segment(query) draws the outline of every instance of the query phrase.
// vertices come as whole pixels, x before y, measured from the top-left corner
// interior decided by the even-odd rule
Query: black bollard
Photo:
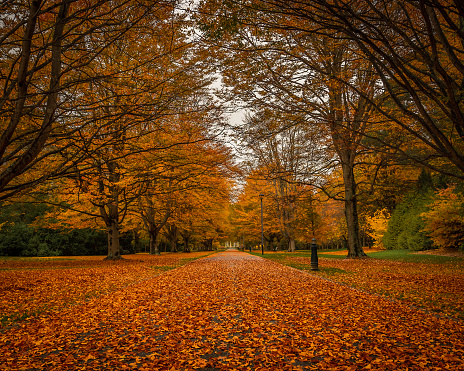
[[[316,271],[318,271],[318,263],[317,248],[316,239],[314,238],[312,239],[311,248],[311,270]]]

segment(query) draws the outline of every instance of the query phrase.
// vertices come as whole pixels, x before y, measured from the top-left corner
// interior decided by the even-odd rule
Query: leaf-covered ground
[[[359,370],[364,369],[407,370],[456,370],[464,368],[464,333],[463,322],[415,309],[400,302],[350,288],[273,262],[237,252],[225,252],[206,258],[91,299],[3,329],[0,336],[0,369],[87,369],[116,369],[177,370],[181,369],[294,370]]]
[[[124,260],[115,262],[103,260],[102,256],[86,257],[50,258],[4,258],[0,260],[0,326],[5,326],[19,320],[45,313],[49,313],[102,294],[106,294],[115,290],[151,277],[165,271],[182,265],[196,258],[209,254],[205,252],[184,254],[164,254],[160,256],[153,256],[141,254],[126,256]]]
[[[407,261],[399,261],[380,259],[337,259],[319,258],[319,271],[310,273],[370,292],[379,294],[394,298],[408,304],[420,307],[427,310],[458,318],[464,321],[464,259],[452,259],[446,260],[434,259],[426,260],[419,256],[417,262]],[[264,256],[299,269],[310,271],[310,257],[305,256],[301,257],[297,254],[274,254],[266,253]]]

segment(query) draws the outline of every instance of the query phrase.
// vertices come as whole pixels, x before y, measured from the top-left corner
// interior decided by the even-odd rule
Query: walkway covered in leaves
[[[462,322],[429,314],[380,297],[354,290],[266,260],[236,251],[219,253],[114,292],[50,315],[14,326],[1,332],[0,369],[128,369],[165,370],[196,369],[213,370],[230,369],[251,370],[270,369],[293,370],[329,369],[338,370],[377,369],[464,369],[464,327]]]

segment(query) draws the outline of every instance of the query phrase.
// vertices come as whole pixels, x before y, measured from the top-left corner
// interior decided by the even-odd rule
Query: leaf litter
[[[407,305],[346,287],[273,262],[237,252],[225,252],[203,259],[143,281],[75,305],[42,315],[3,330],[0,339],[0,369],[95,370],[100,369],[183,370],[269,370],[356,370],[367,369],[454,370],[464,368],[464,333],[461,321],[442,317],[416,310]]]

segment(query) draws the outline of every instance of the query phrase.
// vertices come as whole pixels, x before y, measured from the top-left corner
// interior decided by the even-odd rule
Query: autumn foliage
[[[461,318],[464,318],[464,281],[460,273],[464,268],[464,264],[462,260],[442,264],[392,261],[380,259],[357,260],[335,259],[329,259],[321,257],[319,263],[323,268],[316,274],[361,290],[391,297],[395,299],[427,310]],[[310,266],[310,258],[289,257],[286,262],[307,270]]]
[[[464,9],[459,0],[294,1],[270,0],[136,0],[19,0],[0,3],[0,229],[2,254],[49,255],[101,252],[100,230],[107,233],[107,262],[100,257],[10,258],[0,259],[0,369],[138,369],[343,370],[376,369],[436,370],[464,368],[463,327],[463,259],[445,263],[413,263],[367,258],[367,248],[463,250],[464,243],[464,110],[462,91],[464,76]],[[340,252],[321,254],[320,272],[308,272],[309,256],[295,251],[306,249],[314,237],[320,246],[340,249],[349,259],[331,259]],[[267,256],[281,264],[233,251],[214,255],[212,251],[230,242],[249,247],[260,245],[262,236]],[[87,245],[66,244],[77,229]],[[227,119],[234,110],[246,111],[240,124]],[[134,243],[119,244],[121,234],[134,236]],[[150,254],[125,254],[139,251],[143,238]]]
[[[464,204],[464,197],[462,193],[457,191],[454,186],[452,186],[437,192],[434,202],[430,206],[430,210],[421,215],[425,220],[425,230],[433,241],[436,247],[444,249],[451,248],[463,250],[464,246],[464,212],[463,208]]]

